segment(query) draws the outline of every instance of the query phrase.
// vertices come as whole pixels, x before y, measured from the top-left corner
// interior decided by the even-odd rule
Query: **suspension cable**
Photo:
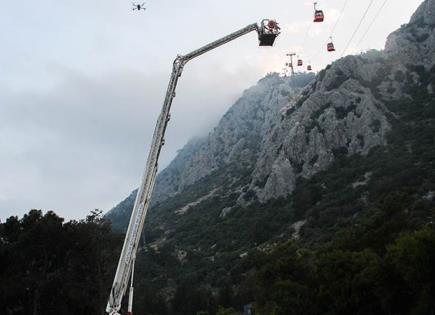
[[[365,38],[369,32],[371,28],[374,24],[385,6],[387,4],[388,0],[384,0],[383,4],[381,6],[378,10],[375,16],[372,20],[368,27],[360,39],[357,44],[357,46],[359,46]]]
[[[346,45],[341,56],[342,57],[343,57],[350,45],[355,36],[360,28],[370,9],[375,0],[371,0],[364,13],[359,22],[350,39]]]

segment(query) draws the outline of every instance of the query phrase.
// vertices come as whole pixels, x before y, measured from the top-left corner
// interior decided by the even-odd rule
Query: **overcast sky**
[[[108,210],[128,195],[139,183],[156,119],[161,107],[174,57],[179,53],[185,53],[247,25],[265,18],[276,18],[284,30],[273,48],[257,48],[256,34],[251,34],[207,54],[187,65],[180,82],[161,162],[165,167],[191,136],[206,134],[243,91],[270,71],[280,71],[285,63],[285,52],[296,51],[317,70],[339,57],[370,0],[350,0],[334,32],[337,54],[326,54],[325,46],[345,0],[319,0],[319,4],[325,11],[326,23],[316,25],[312,24],[312,2],[285,0],[266,1],[254,0],[182,0],[147,0],[147,11],[132,11],[130,0],[89,0],[61,1],[57,0],[17,1],[0,1],[0,220],[12,215],[21,215],[31,209],[53,210],[68,219],[81,219],[93,208]],[[353,53],[370,48],[383,49],[386,36],[408,20],[422,0],[389,1],[380,17],[360,45],[356,45],[384,0],[376,0],[348,52]]]

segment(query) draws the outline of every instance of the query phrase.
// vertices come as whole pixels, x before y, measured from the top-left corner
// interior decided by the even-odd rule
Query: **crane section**
[[[129,293],[128,312],[130,315],[132,311],[133,291],[133,279],[134,265],[139,242],[154,186],[158,169],[158,161],[162,147],[164,144],[164,136],[170,117],[170,111],[179,77],[181,76],[185,64],[191,60],[207,52],[234,40],[253,31],[258,32],[259,46],[273,46],[275,39],[280,33],[280,29],[277,22],[273,20],[263,20],[260,25],[254,23],[185,55],[178,55],[173,62],[172,71],[163,106],[155,128],[149,153],[145,169],[140,186],[138,190],[117,268],[109,298],[105,311],[111,315],[116,315],[120,314],[122,300],[126,293],[129,279],[131,283]]]

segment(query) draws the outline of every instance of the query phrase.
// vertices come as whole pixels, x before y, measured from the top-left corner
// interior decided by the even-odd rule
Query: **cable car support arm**
[[[187,54],[177,56],[173,63],[173,67],[163,106],[154,131],[152,142],[141,184],[138,190],[117,268],[106,310],[111,315],[119,314],[123,298],[126,293],[130,277],[131,277],[130,298],[128,311],[131,315],[131,308],[133,292],[133,276],[132,271],[146,215],[155,183],[158,167],[158,161],[161,149],[164,144],[164,136],[170,117],[170,110],[173,101],[178,80],[182,73],[184,65],[189,61],[205,53],[251,32],[256,31],[258,34],[260,46],[272,46],[275,39],[279,32],[279,28],[274,20],[263,20],[260,26],[256,23],[247,26],[237,31]],[[270,22],[266,26],[266,22]]]

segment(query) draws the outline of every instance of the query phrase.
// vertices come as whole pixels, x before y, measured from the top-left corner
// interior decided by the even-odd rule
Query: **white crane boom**
[[[128,312],[131,313],[131,308],[133,293],[133,267],[139,242],[154,186],[158,168],[158,161],[161,149],[164,144],[164,137],[166,129],[170,116],[170,109],[173,101],[178,80],[182,73],[184,65],[189,61],[209,51],[236,39],[253,31],[257,31],[260,46],[272,46],[276,38],[280,34],[278,24],[273,20],[263,20],[260,26],[256,23],[247,26],[237,31],[185,55],[181,55],[177,56],[173,63],[172,73],[170,79],[163,106],[154,131],[152,142],[141,184],[137,194],[116,272],[106,309],[106,312],[112,315],[119,314],[122,301],[127,289],[129,279],[131,275],[131,283]]]

